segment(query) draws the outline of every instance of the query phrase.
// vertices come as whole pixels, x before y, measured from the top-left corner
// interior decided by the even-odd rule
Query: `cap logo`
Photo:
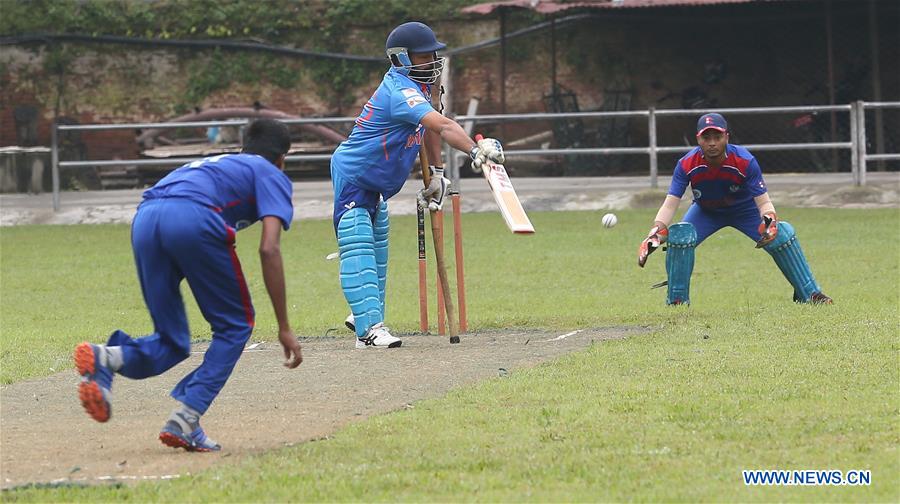
[[[705,119],[706,124],[713,124],[713,122],[712,117],[708,116]]]

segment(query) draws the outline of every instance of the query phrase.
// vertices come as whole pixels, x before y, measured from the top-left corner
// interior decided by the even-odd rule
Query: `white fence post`
[[[657,145],[657,137],[656,122],[655,107],[651,106],[648,111],[648,125],[649,145],[650,167],[650,182],[651,188],[658,188],[658,168]]]
[[[865,123],[865,103],[861,100],[855,102],[857,112],[856,116],[857,122],[857,138],[858,160],[857,185],[862,186],[866,185],[867,155]]]
[[[52,184],[52,202],[54,212],[58,212],[60,208],[60,184],[59,163],[58,126],[55,117],[51,125],[51,162]]]

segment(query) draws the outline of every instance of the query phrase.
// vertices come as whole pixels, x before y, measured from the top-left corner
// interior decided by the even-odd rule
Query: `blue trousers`
[[[693,224],[697,233],[697,246],[708,237],[722,228],[728,226],[733,227],[755,241],[759,240],[760,234],[758,228],[761,221],[758,209],[753,201],[748,202],[750,203],[729,209],[728,213],[721,213],[704,210],[696,204],[692,204],[681,220]]]
[[[113,332],[107,345],[122,346],[124,365],[118,373],[130,378],[139,379],[160,375],[189,356],[191,336],[179,285],[186,279],[204,317],[211,325],[213,338],[201,365],[182,379],[171,392],[172,397],[202,414],[206,411],[228,379],[252,332],[255,314],[239,261],[234,249],[235,230],[226,224],[218,214],[206,206],[188,200],[174,199],[147,200],[140,205],[132,225],[132,245],[139,279],[144,299],[154,324],[154,334],[135,339],[121,331]]]

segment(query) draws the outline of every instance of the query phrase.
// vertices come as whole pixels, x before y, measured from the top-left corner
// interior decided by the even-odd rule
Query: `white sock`
[[[106,365],[114,372],[118,372],[122,368],[124,364],[122,348],[119,346],[105,346],[106,361],[107,361]]]

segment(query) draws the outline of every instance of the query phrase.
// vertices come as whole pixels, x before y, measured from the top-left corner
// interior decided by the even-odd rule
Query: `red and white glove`
[[[759,226],[760,239],[757,241],[756,248],[761,248],[772,242],[776,237],[778,233],[778,220],[775,211],[770,211],[763,215],[762,220]]]
[[[638,265],[643,268],[649,256],[649,255],[667,241],[668,235],[668,229],[666,225],[661,222],[657,221],[654,226],[649,232],[647,237],[640,244],[638,252]]]

